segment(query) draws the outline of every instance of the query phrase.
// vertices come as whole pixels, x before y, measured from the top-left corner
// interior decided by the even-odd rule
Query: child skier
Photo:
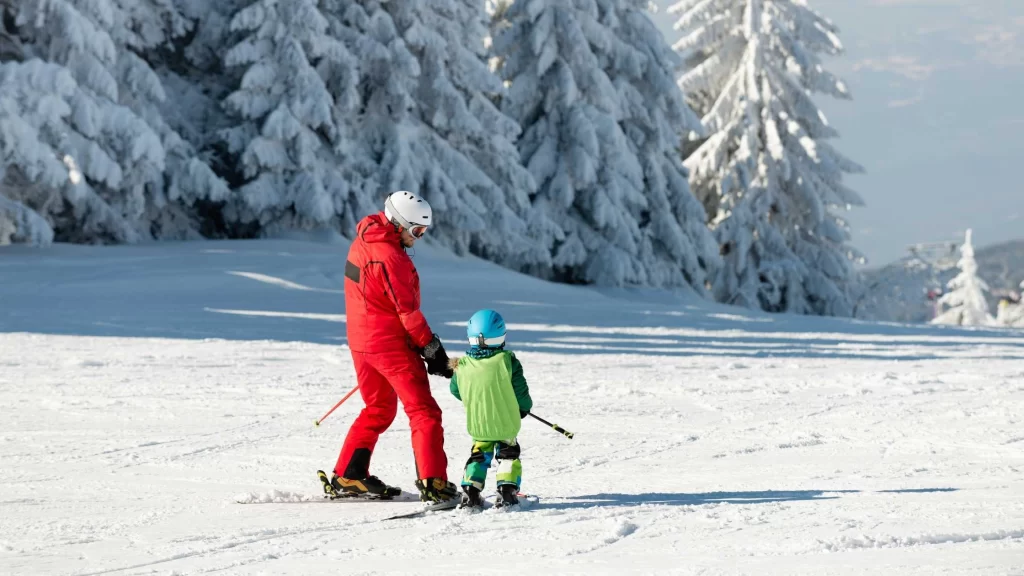
[[[465,356],[450,361],[454,373],[450,383],[450,390],[465,406],[467,418],[467,430],[474,442],[461,485],[464,492],[462,507],[482,507],[481,493],[493,457],[497,459],[497,507],[510,506],[518,503],[517,495],[521,480],[520,447],[516,439],[521,427],[521,421],[533,406],[522,367],[513,353],[504,349],[506,330],[503,318],[496,311],[484,309],[477,312],[470,318],[467,330],[470,347]]]

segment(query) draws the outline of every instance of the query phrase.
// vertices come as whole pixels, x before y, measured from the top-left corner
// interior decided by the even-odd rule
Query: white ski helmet
[[[416,194],[408,191],[398,191],[389,195],[384,204],[384,212],[389,221],[404,228],[415,235],[414,229],[418,228],[423,231],[432,224],[432,210],[428,202]]]

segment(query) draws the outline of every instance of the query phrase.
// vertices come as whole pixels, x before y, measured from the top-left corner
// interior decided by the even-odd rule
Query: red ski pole
[[[350,397],[358,390],[358,385],[351,390],[340,400],[323,416],[319,419],[314,421],[315,426],[318,427],[323,420],[324,420],[343,403]]]

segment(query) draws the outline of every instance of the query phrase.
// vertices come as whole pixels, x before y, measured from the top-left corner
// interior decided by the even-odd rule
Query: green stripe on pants
[[[504,441],[483,441],[474,442],[471,455],[466,465],[462,486],[474,486],[480,490],[485,487],[487,473],[492,461],[496,457],[498,461],[496,477],[498,486],[512,484],[518,488],[521,484],[522,468],[520,458],[520,446],[515,439]]]

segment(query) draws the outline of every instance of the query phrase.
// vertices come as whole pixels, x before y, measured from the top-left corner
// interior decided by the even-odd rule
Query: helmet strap
[[[396,228],[396,232],[399,231],[399,227],[405,228],[407,230],[411,230],[412,226],[397,210],[392,202],[389,196],[385,201],[385,206],[391,215],[391,222]]]

